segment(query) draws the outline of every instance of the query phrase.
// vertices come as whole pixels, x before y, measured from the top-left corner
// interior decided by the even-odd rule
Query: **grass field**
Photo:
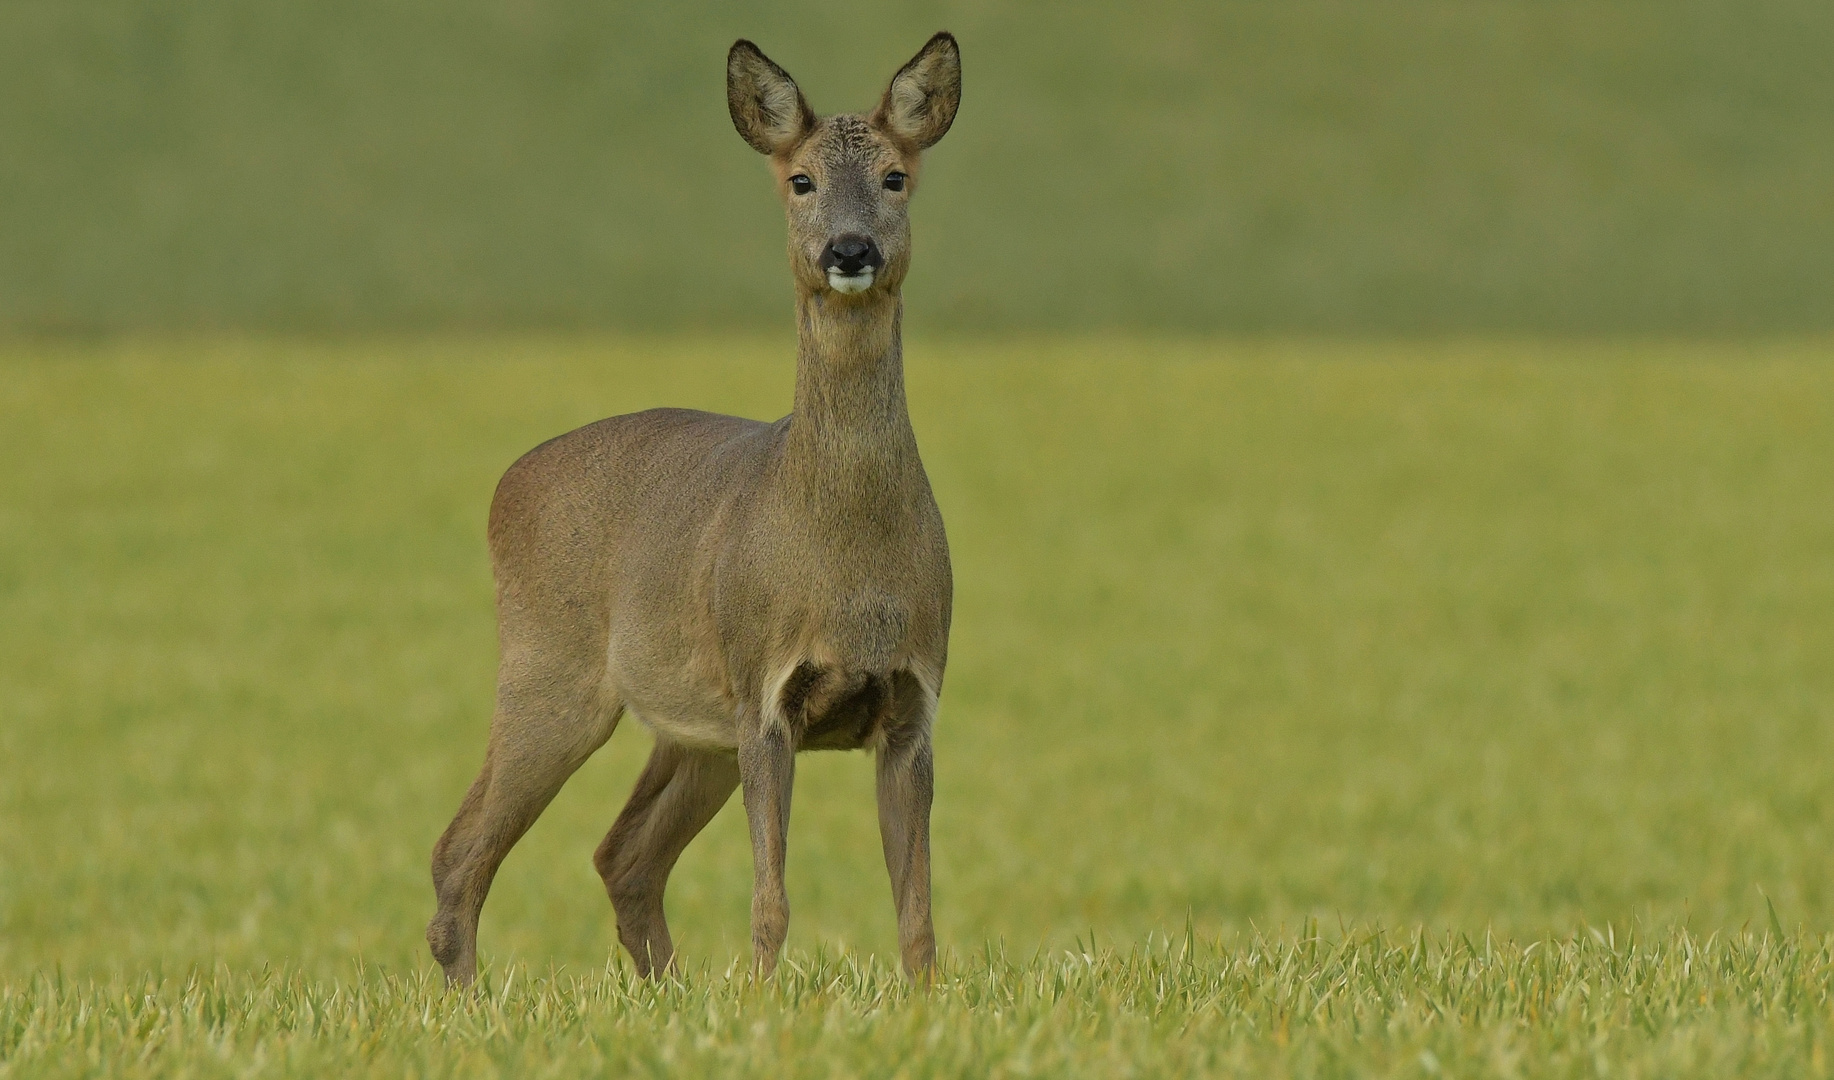
[[[936,912],[946,968],[934,992],[912,993],[885,966],[895,940],[864,758],[804,757],[791,836],[790,963],[770,986],[731,975],[745,948],[750,867],[741,814],[729,807],[682,860],[668,902],[689,977],[661,988],[631,982],[590,857],[647,751],[648,735],[629,725],[578,775],[503,868],[483,920],[488,995],[475,1003],[440,995],[419,934],[432,905],[425,856],[480,761],[495,660],[482,520],[495,477],[524,448],[594,417],[664,403],[774,416],[788,407],[790,342],[754,339],[373,339],[339,344],[216,341],[5,347],[0,372],[0,1075],[754,1075],[759,1076],[1824,1075],[1834,1002],[1834,346],[1216,343],[1138,339],[911,343],[913,416],[956,552],[957,621],[937,745]]]

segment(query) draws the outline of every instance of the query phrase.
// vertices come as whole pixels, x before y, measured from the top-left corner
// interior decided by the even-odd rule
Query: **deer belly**
[[[660,737],[698,749],[735,750],[739,744],[738,717],[726,698],[712,681],[694,677],[690,664],[676,666],[646,665],[633,671],[628,666],[614,665],[611,676],[628,713]]]
[[[735,750],[739,744],[736,718],[727,710],[686,707],[676,704],[660,706],[627,702],[626,711],[658,736],[683,745],[702,750]]]

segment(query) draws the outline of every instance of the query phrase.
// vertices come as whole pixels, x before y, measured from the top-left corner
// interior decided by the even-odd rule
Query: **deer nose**
[[[870,237],[849,234],[836,237],[825,248],[819,261],[822,269],[835,271],[845,275],[856,275],[869,268],[875,271],[883,266],[883,257]]]

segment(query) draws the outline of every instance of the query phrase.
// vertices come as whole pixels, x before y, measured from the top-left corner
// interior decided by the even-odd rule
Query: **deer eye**
[[[883,182],[885,189],[893,191],[904,191],[907,175],[898,171],[894,171],[887,174]]]
[[[795,174],[788,179],[794,193],[799,195],[808,194],[814,190],[814,183],[806,174]]]

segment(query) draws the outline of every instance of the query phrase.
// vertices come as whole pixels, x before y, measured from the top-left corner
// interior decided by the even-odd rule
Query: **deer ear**
[[[952,125],[960,102],[961,78],[959,49],[955,37],[946,31],[937,33],[892,79],[871,119],[874,123],[898,138],[925,150],[938,142]]]
[[[730,48],[727,67],[727,82],[729,110],[736,129],[747,142],[761,153],[774,154],[792,147],[815,127],[815,117],[792,78],[748,40],[740,39]]]

